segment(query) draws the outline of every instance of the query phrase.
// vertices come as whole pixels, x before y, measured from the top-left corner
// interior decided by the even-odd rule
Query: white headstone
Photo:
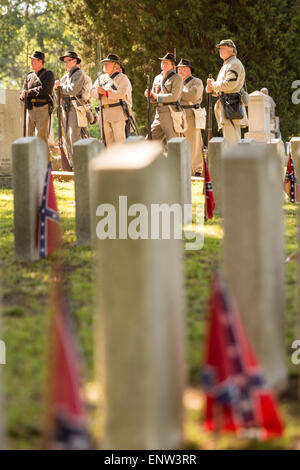
[[[285,336],[285,287],[284,264],[284,235],[282,201],[282,173],[280,160],[271,146],[264,144],[239,144],[225,154],[223,161],[224,227],[224,268],[227,281],[237,302],[241,316],[250,340],[264,369],[266,377],[275,390],[280,391],[286,387],[287,378]]]
[[[12,143],[22,135],[21,116],[22,115],[21,111],[22,109],[19,97],[20,92],[17,90],[11,90],[1,89],[0,92],[0,186],[12,186]]]
[[[104,403],[104,449],[173,449],[181,447],[183,436],[183,411],[182,404],[184,381],[184,324],[182,294],[183,279],[182,266],[182,241],[172,238],[167,240],[139,238],[135,239],[127,234],[130,229],[124,217],[127,210],[131,213],[130,219],[132,224],[133,209],[142,211],[133,204],[141,204],[150,212],[152,204],[168,203],[178,197],[178,189],[169,174],[169,167],[158,142],[142,142],[112,146],[91,162],[90,169],[93,206],[97,211],[96,257],[95,293],[97,298],[95,317],[97,361],[100,365],[100,381],[103,387]],[[116,222],[116,238],[99,239],[100,231],[100,214],[109,211],[114,220],[112,206],[115,210]]]
[[[258,142],[267,142],[271,139],[270,116],[270,101],[268,96],[263,93],[259,91],[255,91],[249,95],[248,113],[249,125],[249,131],[245,134],[245,138],[253,139]]]

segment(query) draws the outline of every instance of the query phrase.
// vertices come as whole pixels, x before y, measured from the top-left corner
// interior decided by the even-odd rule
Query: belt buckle
[[[108,109],[109,107],[109,105],[108,104],[104,104],[103,107],[104,109]]]
[[[159,102],[161,103],[158,103],[158,106],[161,107],[163,106],[163,103]]]

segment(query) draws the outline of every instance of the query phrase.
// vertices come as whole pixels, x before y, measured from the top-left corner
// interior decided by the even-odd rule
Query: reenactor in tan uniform
[[[182,116],[180,105],[180,100],[183,84],[181,77],[175,72],[176,61],[174,55],[171,53],[167,53],[164,57],[160,58],[162,73],[155,77],[150,93],[156,105],[156,112],[154,120],[151,126],[152,139],[157,140],[162,140],[165,138],[169,140],[180,135],[180,125],[177,127],[175,118],[178,113]],[[145,97],[148,98],[148,91],[146,88],[145,93]]]
[[[240,60],[236,57],[237,51],[235,44],[230,38],[226,40],[222,40],[216,47],[219,49],[220,56],[224,62],[216,80],[209,78],[207,82],[206,92],[218,97],[223,93],[228,94],[240,92],[244,85],[245,79],[245,70]],[[248,124],[247,114],[244,104],[243,107],[244,118],[237,120],[230,120],[225,117],[224,108],[219,98],[215,106],[215,114],[219,127],[223,132],[223,136],[227,139],[229,143],[234,144],[238,143],[241,139],[241,127],[246,127]]]
[[[103,120],[106,145],[108,146],[118,142],[124,142],[126,138],[125,131],[125,125],[128,118],[124,111],[126,103],[131,100],[131,84],[128,78],[121,70],[121,62],[119,57],[114,54],[109,54],[106,58],[102,60],[104,72],[95,82],[91,91],[91,96],[96,98],[101,96],[101,104],[103,112]]]
[[[45,56],[43,52],[35,51],[31,57],[31,66],[33,71],[28,74],[24,83],[20,98],[23,102],[26,95],[27,97],[26,102],[28,111],[27,128],[27,135],[32,136],[36,135],[46,142],[49,156],[48,140],[49,130],[49,124],[51,113],[53,110],[53,99],[52,94],[55,80],[53,72],[45,69],[44,64]]]
[[[86,138],[89,136],[88,129],[88,123],[84,106],[84,102],[87,84],[86,74],[82,71],[78,65],[81,61],[76,52],[72,51],[67,51],[64,56],[60,56],[60,61],[64,62],[67,72],[61,79],[55,82],[55,88],[61,86],[62,90],[63,124],[69,163],[73,167],[73,144],[82,138]]]
[[[201,176],[203,169],[203,161],[202,150],[203,144],[201,132],[201,128],[205,128],[205,118],[206,114],[205,110],[200,107],[202,101],[204,88],[202,80],[193,76],[193,68],[191,64],[188,60],[182,58],[177,67],[177,70],[183,81],[183,90],[181,96],[181,104],[186,113],[187,125],[187,129],[184,135],[189,140],[191,148],[191,162],[192,174],[196,176]]]

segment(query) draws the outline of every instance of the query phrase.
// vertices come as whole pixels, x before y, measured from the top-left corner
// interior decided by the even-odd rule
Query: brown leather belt
[[[177,102],[171,102],[167,103],[156,103],[156,106],[159,107],[172,105],[176,105],[180,103]]]
[[[46,104],[50,102],[49,101],[47,98],[33,98],[28,101],[31,103],[42,103]]]
[[[115,103],[111,104],[106,104],[102,105],[102,108],[106,109],[114,107],[121,106],[121,103]]]
[[[193,105],[182,105],[182,108],[185,109],[200,109],[200,104],[197,104]]]

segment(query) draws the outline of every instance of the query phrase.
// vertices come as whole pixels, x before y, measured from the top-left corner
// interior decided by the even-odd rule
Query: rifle
[[[148,93],[147,98],[147,116],[148,132],[148,136],[149,140],[152,140],[151,123],[151,114],[150,89],[150,77],[151,76],[147,75],[147,89]]]
[[[210,92],[208,95],[208,112],[207,131],[207,149],[211,138],[212,134],[212,95]],[[209,74],[209,78],[212,78],[212,74]],[[208,156],[208,153],[207,154]]]
[[[24,97],[24,108],[23,127],[23,136],[26,137],[27,133],[27,92]],[[26,69],[26,74],[24,90],[27,91],[28,91],[28,44],[27,46],[27,50]]]
[[[58,87],[57,88],[57,107],[58,129],[58,140],[61,157],[61,163],[63,172],[64,171],[71,171],[71,167],[68,160],[64,147],[63,138],[62,112],[62,99],[61,86],[60,86]],[[57,80],[59,80],[59,69],[58,56],[57,47],[56,49],[56,64],[57,76]]]
[[[98,94],[99,106],[100,127],[100,133],[101,139],[104,145],[107,146],[106,141],[104,127],[103,109],[102,106],[102,98],[100,94]],[[98,45],[98,54],[99,60],[98,79],[98,86],[100,87],[100,76],[101,56],[101,45],[99,40]]]

